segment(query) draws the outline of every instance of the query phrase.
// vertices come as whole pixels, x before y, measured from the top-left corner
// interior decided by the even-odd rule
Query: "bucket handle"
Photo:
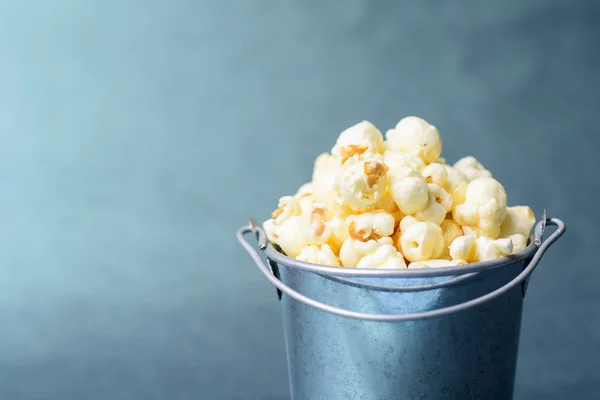
[[[246,233],[254,233],[252,225],[241,227],[237,233],[237,238],[259,268],[271,283],[284,293],[298,301],[315,308],[336,315],[349,318],[383,322],[395,322],[417,320],[439,317],[461,311],[477,306],[502,295],[523,282],[534,270],[550,246],[564,234],[566,227],[562,220],[556,218],[542,219],[536,226],[534,242],[540,246],[527,266],[519,275],[503,286],[487,294],[459,304],[442,308],[421,312],[402,314],[380,314],[362,313],[344,309],[325,304],[297,292],[275,277],[264,263],[256,250],[245,238]],[[552,225],[558,227],[544,242],[542,237],[545,225]]]

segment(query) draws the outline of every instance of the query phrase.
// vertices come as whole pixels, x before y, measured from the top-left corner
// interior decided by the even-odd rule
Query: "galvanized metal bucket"
[[[389,400],[393,399],[460,400],[499,400],[512,398],[520,330],[522,305],[528,279],[546,251],[565,231],[565,224],[559,219],[545,217],[537,223],[530,245],[517,254],[497,260],[454,267],[406,270],[371,270],[321,266],[292,259],[278,252],[267,240],[263,231],[254,221],[237,232],[238,239],[267,278],[276,286],[282,305],[290,387],[293,400]],[[255,249],[244,237],[253,232],[268,261],[268,267]],[[544,242],[546,224],[558,227]]]

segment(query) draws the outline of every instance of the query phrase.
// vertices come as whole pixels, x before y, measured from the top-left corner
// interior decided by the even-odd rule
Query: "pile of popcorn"
[[[353,268],[372,268],[391,269],[444,267],[491,260],[524,250],[536,218],[528,206],[507,207],[507,196],[504,188],[473,156],[464,157],[451,167],[441,158],[442,142],[437,128],[421,118],[411,116],[402,119],[395,128],[386,131],[386,141],[378,129],[368,121],[364,121],[342,132],[331,152],[319,155],[315,161],[312,181],[301,186],[295,195],[282,197],[277,208],[263,225],[269,240],[280,247],[287,256],[315,264]]]

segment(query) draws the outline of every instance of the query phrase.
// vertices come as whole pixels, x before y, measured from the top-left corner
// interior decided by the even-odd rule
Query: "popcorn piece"
[[[316,203],[314,197],[311,193],[305,193],[295,198],[299,206],[301,211],[300,215],[308,216],[312,213],[315,208],[324,208],[325,206],[321,203]]]
[[[453,210],[453,199],[451,195],[444,189],[436,184],[429,183],[428,186],[429,193],[435,197],[435,201],[442,206],[445,210],[444,214]]]
[[[458,259],[465,260],[468,262],[474,261],[475,257],[475,238],[469,235],[466,235],[457,237],[453,240],[449,248],[449,254],[453,260]]]
[[[405,261],[401,253],[400,254],[392,244],[383,244],[375,250],[375,252],[362,257],[356,266],[356,268],[385,269],[405,269],[406,265]]]
[[[389,214],[393,217],[395,221],[400,221],[404,216],[404,215],[395,202],[389,191],[390,190],[386,190],[379,205],[382,210]]]
[[[300,215],[307,217],[311,217],[312,214],[319,214],[325,221],[330,220],[334,217],[334,214],[330,212],[329,208],[326,207],[325,204],[316,202],[312,194],[306,193],[297,198],[297,201],[300,207],[301,211]]]
[[[413,216],[406,216],[401,220],[399,224],[399,228],[401,232],[405,232],[410,226],[420,222],[418,219]]]
[[[311,244],[307,233],[308,229],[307,224],[307,218],[300,216],[293,216],[281,222],[283,224],[277,224],[275,230],[271,234],[273,238],[276,239],[271,241],[278,244],[286,255],[293,258],[297,257],[302,249],[310,244]],[[270,234],[267,234],[268,238]]]
[[[456,238],[463,235],[461,227],[454,221],[450,219],[446,219],[439,225],[442,229],[444,240],[444,249],[439,257],[443,259],[450,259],[449,247]]]
[[[453,211],[453,219],[462,226],[466,226],[480,229],[484,235],[493,239],[498,238],[500,231],[500,227],[506,213],[506,192],[500,183],[492,178],[477,178],[469,183],[466,194],[465,202],[455,207]]]
[[[340,193],[331,191],[329,195],[324,198],[323,204],[327,210],[329,215],[342,217],[346,217],[356,213],[344,200]]]
[[[297,202],[299,206],[301,211],[301,215],[309,216],[312,212],[315,207],[319,207],[323,208],[325,206],[321,203],[316,203],[313,193],[313,185],[311,182],[304,184],[299,188],[294,197]]]
[[[457,170],[463,173],[469,181],[473,181],[474,179],[486,177],[491,178],[492,176],[491,172],[489,171],[472,156],[468,156],[459,160],[455,163],[453,167]]]
[[[307,194],[312,194],[313,192],[313,186],[312,182],[308,182],[308,183],[303,184],[297,191],[295,195],[296,198],[299,198]]]
[[[263,228],[266,234],[268,240],[272,243],[277,244],[278,242],[279,237],[277,224],[276,224],[274,219],[267,219],[263,224]]]
[[[297,200],[292,196],[284,196],[279,199],[279,203],[277,209],[271,213],[272,218],[274,218],[276,223],[279,224],[285,220],[292,216],[301,215],[301,208]]]
[[[408,266],[409,269],[424,268],[435,268],[451,266],[457,266],[466,264],[466,260],[455,259],[457,260],[435,259],[431,259],[433,260],[419,261],[410,263]]]
[[[335,145],[332,149],[332,155],[342,164],[351,157],[365,155],[380,154],[384,152],[385,148],[382,134],[374,125],[367,121],[363,121],[347,129],[341,133]]]
[[[446,159],[442,157],[440,157],[440,159],[439,157],[437,161],[436,159],[436,163],[442,164],[443,165],[447,164]]]
[[[326,243],[320,246],[310,245],[302,249],[296,259],[310,263],[328,266],[340,266],[339,261],[331,249]]]
[[[328,153],[324,153],[319,155],[315,161],[312,179],[312,189],[314,201],[322,204],[334,215],[348,214],[349,207],[344,202],[339,193],[333,190],[338,176],[342,172],[342,168],[338,160]]]
[[[507,237],[512,240],[513,248],[511,255],[519,252],[523,250],[527,247],[527,238],[521,234],[514,234]]]
[[[465,235],[469,235],[476,239],[485,235],[480,229],[467,226],[463,226],[462,228],[463,232]]]
[[[316,201],[324,203],[330,196],[337,174],[342,170],[338,160],[336,160],[330,153],[322,153],[315,160],[312,178],[312,191]]]
[[[409,153],[405,153],[394,151],[387,150],[384,154],[384,161],[388,167],[392,170],[396,168],[403,167],[407,167],[412,169],[421,174],[426,168],[426,163],[420,158],[414,154]]]
[[[437,163],[431,163],[422,171],[422,175],[428,183],[432,183],[437,185],[443,188],[446,184],[448,179],[448,173],[444,165]]]
[[[322,244],[326,243],[329,239],[331,235],[331,229],[327,225],[325,219],[325,210],[322,208],[315,208],[308,219],[308,225],[305,231],[308,238],[310,244]]]
[[[376,241],[374,240],[370,240],[366,242],[350,238],[345,241],[342,246],[339,254],[342,266],[354,268],[364,256],[373,253],[382,245],[392,245],[392,239],[389,237],[384,237]]]
[[[502,237],[507,237],[514,234],[520,234],[528,238],[535,221],[535,216],[531,208],[524,206],[516,206],[514,207],[508,207],[506,215],[501,225],[501,231],[500,233]]]
[[[353,239],[364,241],[373,240],[377,240],[385,236],[390,236],[394,231],[395,220],[393,216],[385,212],[368,212],[363,214],[350,216],[347,220],[349,236]]]
[[[382,156],[366,158],[362,160],[355,156],[347,160],[342,167],[342,172],[336,182],[336,188],[339,192],[343,200],[347,203],[349,207],[356,211],[366,211],[374,208],[381,200],[386,190],[387,174],[388,169],[383,160]]]
[[[439,158],[442,150],[442,142],[437,128],[421,118],[412,116],[406,117],[399,121],[395,128],[386,132],[387,144],[389,149],[395,151],[411,153],[417,155],[427,164],[434,162]]]
[[[327,228],[331,233],[328,242],[327,242],[331,248],[335,253],[339,253],[340,249],[345,241],[349,238],[349,234],[347,225],[344,217],[335,216],[331,220],[326,222]]]
[[[453,198],[453,204],[454,206],[462,204],[465,200],[467,187],[469,183],[467,179],[462,173],[451,167],[447,165],[444,165],[447,174],[447,178],[446,183],[443,187],[445,188],[447,192],[451,194]]]
[[[429,198],[429,194],[426,181],[417,173],[413,170],[407,167],[398,167],[388,172],[388,188],[389,192],[402,213],[409,215],[414,214],[422,210],[427,206]]]
[[[265,230],[270,241],[279,245],[288,257],[296,258],[301,250],[305,247],[312,244],[319,245],[327,243],[331,236],[332,232],[330,227],[328,227],[323,217],[324,210],[319,208],[315,208],[310,216],[295,215],[288,218],[279,223],[275,219],[275,224],[265,222]]]
[[[436,201],[436,197],[431,193],[429,193],[427,206],[421,211],[414,214],[414,215],[418,220],[426,222],[431,222],[437,225],[441,224],[445,218],[446,214],[446,209]]]
[[[436,224],[429,222],[422,222],[413,217],[405,217],[400,223],[401,234],[400,237],[400,248],[406,259],[412,262],[438,258],[442,252],[444,247],[444,239],[442,229]]]
[[[488,261],[510,255],[513,249],[513,244],[511,239],[506,238],[493,240],[485,237],[481,237],[475,240],[475,257],[476,261]]]
[[[488,261],[509,255],[513,250],[513,242],[509,238],[495,240],[485,237],[480,237],[476,239],[469,235],[457,237],[450,246],[450,254],[453,259],[461,259],[469,262]]]

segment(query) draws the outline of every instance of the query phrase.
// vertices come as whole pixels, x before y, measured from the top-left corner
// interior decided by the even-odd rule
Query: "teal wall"
[[[384,130],[406,115],[420,115],[439,127],[444,140],[444,155],[450,160],[473,153],[505,184],[511,204],[530,204],[539,215],[544,207],[567,222],[569,230],[534,274],[526,300],[516,392],[516,399],[591,399],[600,392],[600,306],[598,250],[600,179],[597,170],[600,123],[600,6],[592,1],[423,2],[329,1],[66,1],[0,0],[0,379],[0,400],[143,399],[286,399],[288,391],[280,312],[274,292],[233,238],[236,229],[252,215],[264,220],[280,195],[290,193],[310,177],[313,157],[330,148],[341,130],[366,118]]]

